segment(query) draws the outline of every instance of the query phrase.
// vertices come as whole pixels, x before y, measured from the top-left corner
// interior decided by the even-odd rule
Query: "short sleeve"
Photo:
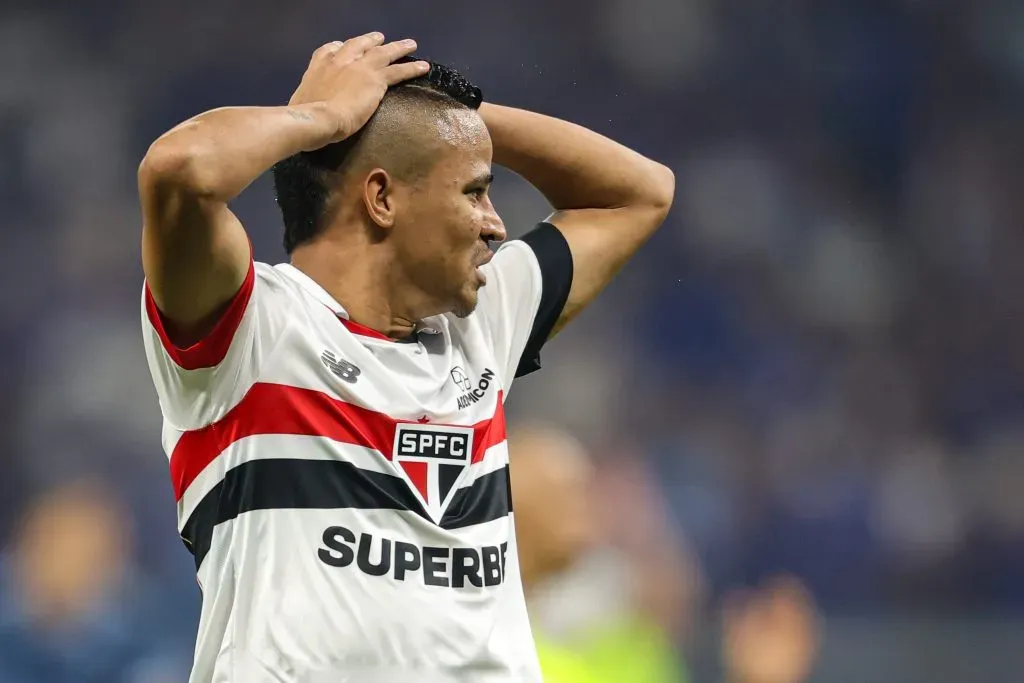
[[[265,357],[273,347],[285,324],[284,308],[274,301],[280,297],[273,268],[252,261],[245,280],[214,328],[205,338],[187,348],[176,347],[169,339],[162,316],[146,284],[143,289],[142,302],[143,338],[147,361],[165,420],[176,429],[187,430],[196,429],[215,422],[237,404],[257,379]]]
[[[573,278],[572,256],[565,238],[554,225],[542,223],[522,238],[508,242],[499,249],[490,263],[482,269],[488,282],[481,290],[477,311],[482,321],[498,363],[502,366],[505,389],[514,378],[523,376],[540,369],[540,352],[551,333],[566,303]]]

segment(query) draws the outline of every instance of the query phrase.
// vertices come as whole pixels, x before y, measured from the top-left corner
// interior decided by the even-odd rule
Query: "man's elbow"
[[[172,188],[198,195],[203,195],[211,192],[210,181],[204,173],[203,149],[184,136],[168,134],[155,141],[149,148],[138,169],[137,179],[140,189]]]
[[[143,191],[170,188],[184,189],[199,185],[195,155],[186,149],[157,142],[151,147],[139,165],[137,176],[139,188]]]
[[[640,180],[636,204],[650,211],[659,218],[659,222],[666,217],[673,203],[675,188],[675,174],[668,166],[650,160],[648,167]]]
[[[662,164],[652,161],[654,168],[652,173],[653,179],[652,185],[654,189],[653,196],[655,206],[667,214],[673,202],[675,190],[675,174],[670,168]]]

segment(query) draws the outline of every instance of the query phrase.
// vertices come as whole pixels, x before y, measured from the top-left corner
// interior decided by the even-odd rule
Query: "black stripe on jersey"
[[[541,223],[521,238],[533,251],[538,261],[542,278],[541,298],[530,334],[516,371],[516,377],[525,376],[541,368],[540,352],[551,333],[566,304],[573,279],[573,260],[571,251],[565,238],[555,226],[549,223]]]
[[[224,479],[205,495],[183,527],[182,538],[193,553],[198,568],[209,549],[214,527],[247,512],[270,509],[344,508],[410,510],[426,517],[426,512],[404,481],[392,475],[362,470],[348,462],[292,459],[261,459],[244,463],[228,471]]]
[[[456,529],[499,519],[511,512],[510,481],[508,467],[481,476],[470,486],[456,491],[441,521],[441,527],[447,529]]]
[[[248,462],[231,469],[222,481],[205,495],[184,525],[182,539],[194,556],[196,567],[200,566],[210,548],[214,528],[246,512],[270,509],[373,509],[408,510],[428,519],[428,515],[405,481],[396,476],[360,469],[347,462],[292,459],[262,459]],[[470,486],[457,491],[440,526],[445,529],[456,529],[502,518],[511,511],[507,467],[481,477]]]

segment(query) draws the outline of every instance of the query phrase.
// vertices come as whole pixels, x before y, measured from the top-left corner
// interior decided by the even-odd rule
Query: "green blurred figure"
[[[625,493],[601,484],[616,477],[602,477],[581,444],[563,431],[531,425],[514,431],[509,438],[512,485],[521,571],[531,613],[531,622],[546,683],[686,683],[687,676],[674,645],[685,595],[679,581],[688,575],[662,525],[649,518],[651,511],[619,506]],[[634,527],[627,540],[616,532],[624,527]],[[617,523],[609,519],[608,512],[618,518]],[[633,548],[620,547],[623,539]]]
[[[662,634],[647,623],[625,621],[613,623],[585,634],[577,644],[557,644],[545,641],[541,634],[535,633],[538,653],[546,683],[620,683],[625,680],[640,683],[685,683],[688,679],[670,643]]]

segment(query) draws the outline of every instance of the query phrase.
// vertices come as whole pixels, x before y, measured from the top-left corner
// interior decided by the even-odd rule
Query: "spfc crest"
[[[472,455],[474,431],[471,427],[409,423],[398,423],[396,428],[393,458],[395,463],[402,471],[436,523],[441,519],[455,491],[455,485],[469,466]]]

